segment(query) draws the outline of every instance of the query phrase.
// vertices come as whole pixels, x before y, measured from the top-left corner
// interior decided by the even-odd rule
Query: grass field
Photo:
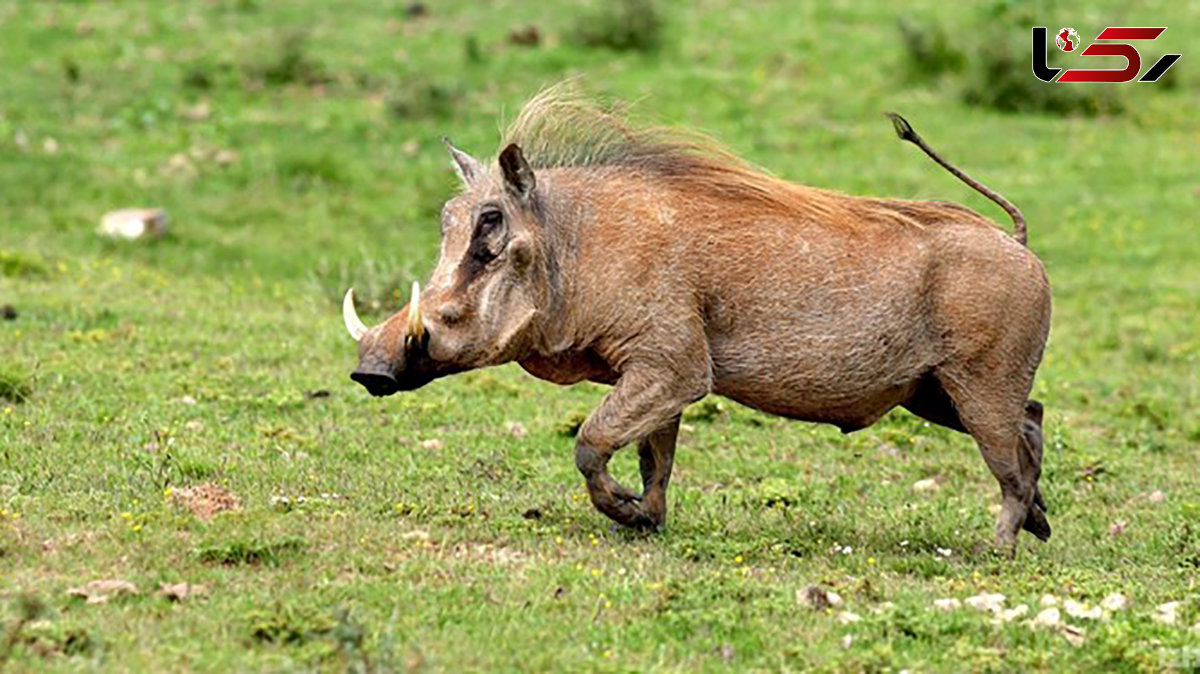
[[[719,670],[1149,670],[1200,667],[1200,435],[1200,114],[1200,5],[1164,1],[1063,3],[1025,18],[1012,5],[920,2],[902,16],[916,26],[941,25],[967,57],[962,70],[919,76],[910,72],[894,2],[669,2],[642,31],[660,45],[594,46],[586,33],[607,30],[594,5],[572,8],[546,3],[431,3],[422,17],[397,2],[36,3],[0,1],[0,301],[17,315],[0,323],[0,657],[19,670]],[[666,531],[653,536],[616,531],[591,507],[573,462],[570,430],[605,394],[602,386],[553,387],[509,366],[443,379],[417,392],[376,400],[347,378],[356,356],[339,318],[340,293],[355,285],[368,324],[399,308],[410,280],[428,275],[437,253],[437,211],[456,186],[439,137],[484,156],[495,151],[498,123],[541,87],[577,74],[594,93],[632,101],[653,120],[701,128],[785,178],[853,193],[957,200],[1003,221],[997,209],[895,138],[881,110],[902,111],[938,149],[1025,209],[1032,247],[1046,263],[1056,294],[1052,337],[1034,394],[1047,405],[1045,489],[1055,534],[1047,545],[1025,536],[1014,561],[988,551],[998,490],[971,440],[899,412],[855,435],[766,416],[712,397],[685,415]],[[1170,83],[1113,85],[1122,111],[1096,116],[994,110],[963,92],[981,82],[975,58],[990,41],[1012,51],[1014,79],[1029,87],[1029,25],[1074,25],[1086,40],[1106,25],[1170,26],[1150,53],[1184,52]],[[105,210],[142,205],[168,208],[173,230],[159,241],[111,242],[94,231]],[[1067,617],[1081,636],[1029,626],[1045,593],[1094,605],[1115,591],[1131,602],[1105,619]],[[1008,622],[972,609],[935,610],[934,601],[998,592],[1030,613]],[[241,506],[205,521],[187,508],[205,483],[231,491]],[[137,590],[91,604],[67,591],[100,579],[129,581]],[[838,592],[843,604],[815,611],[798,598],[813,583]],[[157,588],[187,581],[208,591],[171,602]],[[618,478],[634,483],[636,451],[613,461]],[[1178,600],[1176,625],[1155,620],[1157,605]],[[541,44],[524,47],[508,36],[535,25]],[[933,477],[940,489],[912,488]]]

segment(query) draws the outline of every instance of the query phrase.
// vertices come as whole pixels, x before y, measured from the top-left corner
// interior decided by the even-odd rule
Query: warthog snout
[[[371,395],[379,397],[416,389],[428,383],[448,369],[454,371],[453,367],[436,363],[431,358],[429,352],[430,335],[421,316],[419,284],[414,282],[410,304],[397,314],[374,328],[367,328],[358,317],[354,307],[352,290],[347,292],[343,302],[343,317],[348,332],[359,344],[359,365],[350,376],[352,380],[364,386]]]
[[[370,371],[360,368],[350,375],[351,379],[365,387],[372,396],[380,397],[390,395],[400,390],[399,383],[390,373],[377,371]]]

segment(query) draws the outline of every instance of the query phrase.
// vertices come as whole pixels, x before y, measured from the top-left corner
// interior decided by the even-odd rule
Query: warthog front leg
[[[664,524],[666,512],[666,491],[670,476],[680,413],[686,405],[707,392],[707,380],[699,393],[695,383],[687,385],[677,381],[666,381],[665,373],[643,372],[625,373],[600,407],[586,421],[578,436],[575,455],[577,467],[586,479],[589,495],[594,506],[617,523],[634,528],[656,528]],[[639,495],[620,485],[607,471],[608,462],[616,451],[636,439],[641,439],[639,451],[645,494]]]

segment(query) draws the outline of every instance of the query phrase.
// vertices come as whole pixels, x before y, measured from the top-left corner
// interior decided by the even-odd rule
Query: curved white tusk
[[[356,341],[360,341],[362,337],[368,330],[357,315],[354,304],[353,295],[353,290],[351,287],[344,296],[343,305],[343,317],[345,325],[352,338]]]
[[[408,321],[408,337],[415,339],[420,339],[424,333],[424,329],[422,317],[420,311],[420,287],[418,282],[414,280],[410,301]]]

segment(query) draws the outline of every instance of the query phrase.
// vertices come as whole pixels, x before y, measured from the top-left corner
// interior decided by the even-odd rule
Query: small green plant
[[[306,540],[296,537],[288,537],[273,541],[253,540],[237,540],[225,543],[202,546],[197,549],[196,554],[200,561],[230,566],[243,565],[259,565],[278,566],[285,558],[301,553],[307,546]]]
[[[380,258],[370,255],[364,250],[357,259],[344,258],[335,263],[323,258],[317,262],[310,276],[310,283],[322,298],[339,306],[347,289],[353,287],[357,309],[365,314],[375,314],[398,311],[406,302],[412,279],[417,278],[413,267],[391,258]]]
[[[16,403],[25,403],[32,395],[34,391],[31,374],[13,365],[9,364],[0,368],[0,400]]]
[[[277,174],[282,182],[298,193],[317,188],[337,186],[345,183],[347,179],[342,161],[335,153],[324,151],[314,151],[307,149],[297,149],[284,154],[277,163]]]
[[[329,635],[336,627],[335,620],[311,607],[292,603],[278,603],[271,607],[251,610],[245,616],[250,639],[259,642],[289,645],[300,644]]]
[[[307,34],[300,32],[288,32],[279,39],[274,56],[271,60],[252,69],[252,76],[269,86],[283,86],[296,84],[310,86],[327,83],[331,78],[323,65],[308,54]]]
[[[0,276],[11,278],[44,278],[50,276],[50,267],[43,259],[35,255],[30,255],[8,250],[0,250]]]
[[[716,420],[725,414],[725,407],[718,398],[710,396],[701,401],[689,406],[683,413],[683,420],[691,422],[699,422],[710,423]]]
[[[570,34],[572,41],[580,45],[593,48],[605,48],[621,51],[654,52],[662,46],[664,22],[660,12],[653,0],[618,0],[593,13],[581,15]]]
[[[966,64],[966,55],[955,46],[948,31],[939,23],[917,24],[901,18],[898,24],[910,76],[914,79],[929,79],[948,73],[959,73]]]
[[[569,414],[555,425],[555,432],[559,435],[565,437],[575,437],[578,433],[587,418],[587,414],[580,411],[576,411]]]
[[[442,119],[452,117],[462,95],[456,86],[442,82],[412,81],[394,89],[388,97],[387,103],[389,111],[396,117],[402,119]]]

